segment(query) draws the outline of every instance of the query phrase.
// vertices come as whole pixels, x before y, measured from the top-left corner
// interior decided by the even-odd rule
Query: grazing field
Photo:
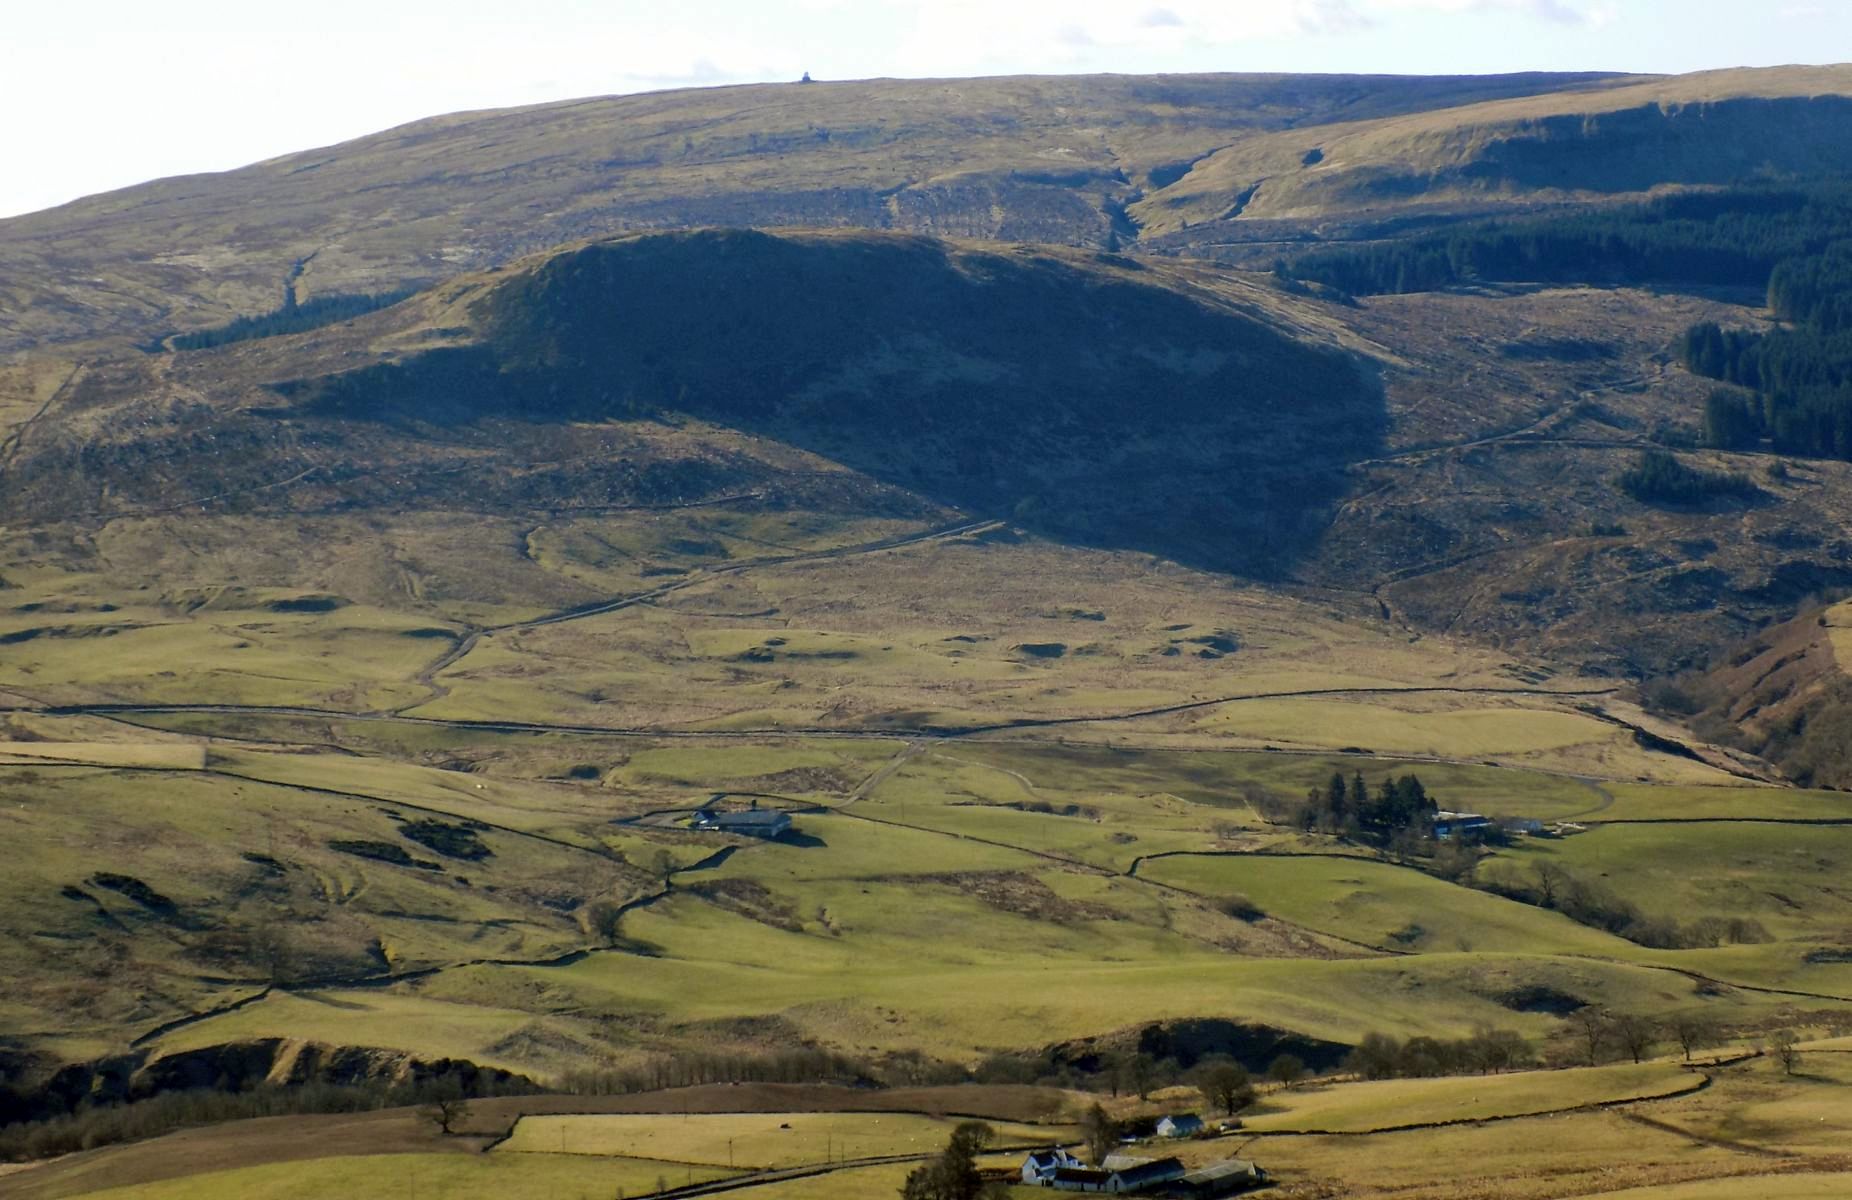
[[[182,770],[203,770],[207,764],[205,746],[170,742],[145,744],[117,743],[0,742],[0,766],[82,766]]]
[[[1449,1110],[1472,1115],[1474,1123],[1346,1136],[1286,1136],[1262,1133],[1240,1149],[1273,1172],[1287,1197],[1411,1197],[1415,1200],[1553,1200],[1570,1197],[1624,1195],[1633,1200],[1691,1200],[1724,1195],[1810,1198],[1841,1195],[1852,1168],[1844,1127],[1852,1108],[1852,1084],[1846,1079],[1784,1077],[1767,1059],[1701,1069],[1711,1082],[1700,1090],[1669,1091],[1667,1084],[1697,1080],[1669,1063],[1490,1077],[1333,1085],[1310,1103],[1333,1115],[1343,1113],[1367,1127],[1395,1105],[1378,1106],[1365,1099],[1402,1086],[1417,1109],[1440,1121]],[[1633,1088],[1648,1098],[1599,1110],[1495,1118],[1485,1097],[1507,1083],[1505,1112],[1516,1115],[1534,1098],[1552,1108],[1624,1097]],[[1214,1158],[1224,1141],[1189,1147],[1190,1161]],[[1255,1123],[1286,1119],[1262,1112]]]
[[[894,1113],[767,1113],[755,1114],[525,1117],[516,1124],[512,1137],[495,1147],[495,1153],[541,1153],[653,1159],[724,1168],[774,1169],[844,1160],[913,1154],[926,1155],[941,1149],[958,1121],[954,1118]],[[992,1124],[1001,1144],[1038,1146],[1074,1140],[1073,1128]]]
[[[11,983],[5,1003],[17,1030],[126,1039],[175,1017],[279,983],[315,994],[328,982],[486,958],[536,959],[557,956],[597,941],[575,910],[634,898],[650,886],[649,875],[606,850],[580,848],[478,823],[480,805],[454,813],[399,809],[388,799],[326,793],[199,772],[93,768],[3,767],[0,774],[9,802],[0,807],[0,829],[20,853],[0,885],[12,922],[0,949]]]
[[[1483,1076],[1373,1082],[1329,1081],[1267,1091],[1238,1133],[1177,1143],[1146,1143],[1134,1153],[1177,1153],[1191,1166],[1236,1156],[1257,1161],[1273,1175],[1278,1194],[1298,1200],[1405,1197],[1421,1200],[1559,1200],[1593,1196],[1648,1200],[1701,1200],[1733,1194],[1807,1200],[1839,1196],[1851,1172],[1852,1072],[1840,1055],[1814,1047],[1798,1075],[1786,1075],[1768,1058],[1685,1067],[1669,1062]],[[744,1185],[728,1194],[772,1198],[890,1195],[917,1161],[832,1168],[828,1161],[890,1154],[930,1156],[957,1118],[902,1112],[778,1110],[802,1089],[716,1087],[633,1097],[533,1097],[483,1101],[471,1132],[517,1117],[512,1138],[483,1155],[483,1137],[444,1138],[408,1112],[298,1119],[319,1136],[280,1141],[290,1118],[192,1130],[142,1145],[90,1152],[4,1178],[0,1192],[10,1200],[248,1195],[286,1200],[329,1194],[572,1196],[645,1195],[701,1179],[735,1177]],[[891,1095],[895,1105],[985,1111],[1026,1101],[1030,1093],[951,1087]],[[1004,1143],[1041,1144],[1074,1136],[1073,1127],[992,1122]],[[1190,1097],[1166,1091],[1144,1105],[1128,1095],[1110,1103],[1123,1115],[1172,1109]],[[820,1173],[754,1183],[755,1172],[795,1166]],[[818,1104],[856,1102],[851,1091],[815,1089]],[[1013,1168],[1019,1155],[991,1154],[983,1164]],[[159,1181],[121,1186],[125,1171]],[[707,1111],[732,1101],[742,1111]]]
[[[1538,1200],[1826,1195],[1852,1175],[1852,798],[1810,787],[1844,766],[1830,658],[1852,649],[1852,607],[1807,608],[1846,574],[1852,463],[1797,455],[1790,429],[1723,438],[1713,390],[1669,350],[1694,323],[1770,329],[1764,240],[1700,210],[1839,212],[1852,71],[1798,67],[1677,79],[1166,77],[758,85],[455,115],[345,145],[0,223],[1,329],[0,557],[0,1157],[63,1158],[0,1175],[0,1200],[647,1195],[712,1180],[769,1200],[890,1195],[968,1111],[993,1113],[1005,1143],[1073,1139],[1096,1099],[1124,1118],[1206,1108],[1204,1063],[1317,1077],[1263,1090],[1230,1134],[1167,1145],[1193,1162],[1257,1157],[1289,1200]],[[1769,159],[1781,193],[1664,196],[1665,225],[1717,226],[1716,262],[1561,264],[1562,246],[1453,290],[1395,295],[1436,263],[1344,293],[1267,261],[1324,239],[1360,247],[1502,207],[1638,199]],[[342,291],[414,288],[355,319],[202,347],[173,335],[271,305],[282,278],[287,310],[240,328],[304,325]],[[1649,454],[1741,478],[1688,505],[1632,487]],[[1511,820],[1479,847],[1432,835],[1440,808]],[[452,1090],[479,1093],[454,1133],[415,1108]],[[1357,1080],[1464,1068],[1499,1046],[1522,1073]],[[790,819],[775,839],[720,829],[748,809]],[[370,1108],[205,1126],[212,1113]],[[1427,8],[1595,8],[1456,0]]]
[[[1712,914],[1755,918],[1779,939],[1825,938],[1836,943],[1852,924],[1852,898],[1841,885],[1852,867],[1852,827],[1807,827],[1755,822],[1707,822],[1695,824],[1611,825],[1558,841],[1530,840],[1510,854],[1510,863],[1521,873],[1540,863],[1553,863],[1578,875],[1594,878],[1650,913],[1676,913],[1683,919]]]
[[[148,520],[111,527],[105,561],[72,547],[14,571],[0,636],[46,629],[8,644],[0,695],[25,697],[0,727],[0,829],[22,853],[3,883],[1,1020],[48,1060],[102,1057],[139,1036],[153,1061],[282,1039],[503,1068],[549,1083],[586,1070],[639,1071],[704,1057],[753,1063],[801,1044],[847,1057],[878,1078],[971,1071],[997,1055],[1030,1061],[1209,1021],[1340,1048],[1372,1032],[1451,1038],[1508,1027],[1542,1050],[1568,1040],[1567,1007],[1707,1015],[1746,1040],[1807,1010],[1852,1012],[1852,965],[1838,962],[1837,829],[1729,822],[1836,818],[1835,796],[1759,786],[1643,745],[1586,706],[1631,713],[1608,681],[1552,671],[1471,644],[1409,639],[1383,619],[1164,564],[1040,541],[1007,528],[717,507],[679,514],[618,513],[493,525],[411,516],[382,528],[203,516],[182,544]],[[1499,851],[1482,872],[1555,861],[1637,897],[1642,908],[1755,912],[1776,942],[1662,952],[1382,859],[1376,848],[1270,820],[1335,773],[1380,782],[1414,772],[1443,807],[1589,824],[1591,833]],[[1609,1094],[1563,1075],[1535,1086],[1492,1080],[1477,1102],[1407,1084],[1410,1112],[1507,1112]],[[775,844],[687,830],[684,817],[710,803],[791,809],[797,834]],[[345,1186],[368,1170],[364,1146],[318,1174],[213,1176],[224,1193]],[[588,1163],[543,1122],[527,1163],[570,1196]],[[905,1170],[887,1167],[752,1189],[794,1197],[894,1187]],[[454,1163],[421,1177],[462,1194],[491,1184]],[[1726,865],[1713,880],[1679,874],[1694,852]],[[119,711],[96,703],[196,703],[192,711]],[[1367,1105],[1329,1118],[1372,1124]]]
[[[1182,856],[1148,862],[1140,875],[1210,897],[1242,895],[1266,912],[1309,927],[1395,951],[1549,953],[1633,960],[1647,957],[1642,949],[1610,934],[1575,923],[1563,915],[1450,884],[1413,869],[1359,859]]]
[[[1365,696],[1354,700],[1278,700],[1228,705],[1199,726],[1205,730],[1280,743],[1338,748],[1356,745],[1391,754],[1484,758],[1496,756],[1514,760],[1545,757],[1550,752],[1585,747],[1598,754],[1621,745],[1625,733],[1585,715],[1516,704],[1493,707],[1464,706],[1443,700],[1420,703],[1412,698],[1393,709]]]
[[[1672,1063],[1645,1063],[1550,1071],[1533,1071],[1473,1078],[1393,1080],[1306,1087],[1270,1092],[1262,1104],[1243,1116],[1244,1128],[1262,1133],[1311,1131],[1339,1133],[1361,1133],[1412,1126],[1475,1122],[1676,1095],[1698,1088],[1703,1078]]]
[[[1281,1193],[1289,1196],[1363,1198],[1409,1197],[1414,1200],[1553,1200],[1631,1185],[1768,1172],[1769,1161],[1695,1143],[1677,1134],[1638,1124],[1620,1111],[1527,1118],[1519,1121],[1363,1136],[1261,1137],[1245,1144],[1240,1152],[1265,1166],[1282,1184]]]
[[[913,1164],[896,1164],[849,1169],[815,1177],[750,1186],[731,1193],[735,1200],[863,1200],[867,1197],[884,1197],[898,1194]]]
[[[1647,821],[1721,821],[1852,822],[1852,798],[1841,792],[1772,787],[1716,786],[1699,787],[1645,786],[1633,783],[1616,782],[1604,785],[1614,802],[1586,815],[1589,819],[1602,822]]]

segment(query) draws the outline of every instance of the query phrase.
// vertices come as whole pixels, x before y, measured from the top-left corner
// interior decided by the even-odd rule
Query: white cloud
[[[1166,0],[1160,7],[1129,4],[1115,0],[883,0],[889,12],[900,17],[908,28],[901,52],[909,61],[938,63],[935,72],[945,72],[947,61],[979,66],[985,61],[1049,53],[1071,60],[1101,51],[1241,45],[1275,38],[1346,33],[1370,28],[1373,23],[1358,7],[1357,0]]]
[[[1591,11],[1586,5],[1575,0],[1371,0],[1371,7],[1382,10],[1423,10],[1465,14],[1480,13],[1513,13],[1567,25],[1604,24],[1611,10]]]

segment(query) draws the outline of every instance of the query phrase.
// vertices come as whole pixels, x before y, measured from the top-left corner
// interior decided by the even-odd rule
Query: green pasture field
[[[1359,746],[1386,753],[1463,757],[1521,756],[1585,745],[1606,746],[1626,736],[1622,731],[1579,713],[1537,707],[1537,698],[1527,696],[1528,704],[1460,706],[1458,701],[1442,708],[1429,697],[1408,697],[1392,708],[1373,695],[1353,698],[1279,699],[1231,704],[1220,708],[1201,727],[1217,732],[1296,745],[1336,748]]]
[[[1228,811],[1206,808],[1166,794],[1135,795],[1101,791],[1051,791],[1025,785],[1025,777],[967,760],[964,746],[908,761],[852,810],[884,822],[1027,848],[1113,870],[1124,870],[1141,854],[1214,845],[1217,825],[1251,826],[1257,822],[1249,810]],[[1034,811],[1042,804],[1057,811]]]
[[[1373,1030],[1461,1037],[1481,1025],[1506,1025],[1536,1038],[1558,1028],[1553,1018],[1513,1011],[1492,998],[1537,985],[1567,990],[1617,1009],[1659,1011],[1698,1004],[1693,981],[1665,973],[1579,960],[1487,955],[1433,955],[1410,960],[1249,959],[1199,949],[1141,956],[1129,961],[1078,961],[1068,956],[1030,963],[991,953],[981,943],[994,933],[994,920],[960,929],[940,947],[921,947],[901,962],[757,925],[740,916],[688,919],[651,912],[631,932],[661,947],[663,957],[643,961],[604,954],[546,973],[527,968],[472,968],[442,976],[425,989],[433,996],[519,995],[518,988],[552,985],[560,1003],[644,1014],[652,1022],[704,1023],[772,1013],[827,1045],[858,1051],[897,1045],[968,1063],[991,1049],[1038,1045],[1146,1022],[1212,1014],[1263,1021],[1317,1037],[1350,1042]],[[1779,1005],[1747,995],[1724,1003],[1746,1018]],[[237,1014],[247,1032],[259,1027],[264,1005]]]
[[[1601,785],[1614,797],[1613,805],[1583,815],[1594,822],[1650,821],[1852,821],[1852,796],[1839,792],[1748,785],[1689,787],[1614,782]]]
[[[1727,1084],[1700,1095],[1692,1095],[1662,1117],[1668,1124],[1701,1137],[1776,1148],[1795,1154],[1844,1155],[1852,1141],[1852,1055],[1824,1050],[1803,1051],[1794,1074],[1785,1074],[1771,1055],[1730,1071]]]
[[[824,1044],[858,1054],[898,1045],[961,1061],[988,1051],[1098,1033],[1137,1021],[1217,1013],[1244,1014],[1332,1040],[1352,1040],[1371,1030],[1460,1035],[1481,1024],[1506,1025],[1539,1037],[1558,1027],[1555,1018],[1510,1010],[1496,999],[1534,985],[1552,987],[1623,1010],[1656,1012],[1699,1005],[1748,1014],[1781,1002],[1752,992],[1705,1001],[1693,979],[1615,962],[1656,956],[1549,914],[1380,864],[1326,859],[1158,859],[1154,871],[1178,862],[1208,873],[1202,881],[1179,880],[1212,896],[1239,889],[1292,922],[1344,936],[1360,933],[1382,940],[1425,918],[1434,932],[1418,959],[1321,961],[1285,940],[1142,884],[1062,865],[1026,851],[859,819],[850,813],[800,816],[807,844],[749,844],[716,870],[681,874],[674,898],[628,915],[623,936],[653,948],[650,956],[599,954],[559,968],[464,966],[417,984],[418,998],[495,1014],[486,1027],[440,1038],[453,1055],[508,1061],[506,1047],[525,1021],[564,1011],[636,1013],[665,1042],[700,1044],[707,1023],[774,1014]],[[186,1042],[290,1032],[303,1015],[268,1001],[187,1029]],[[370,1044],[397,1045],[413,1025],[424,1048],[435,1023],[404,1020],[362,996],[337,1024]],[[1246,870],[1259,870],[1258,888],[1233,887]],[[1362,891],[1370,895],[1347,908],[1339,901]],[[1258,957],[1230,957],[1229,944]]]
[[[1282,798],[1297,799],[1313,786],[1323,790],[1335,771],[1347,777],[1360,770],[1371,788],[1388,776],[1416,773],[1438,802],[1492,815],[1557,819],[1594,810],[1606,800],[1599,787],[1581,780],[1535,770],[1466,762],[1406,761],[1330,753],[1271,753],[1249,749],[1201,748],[1153,748],[1136,745],[1039,745],[1017,742],[964,743],[945,753],[1028,777],[1038,793],[1114,793],[1138,796],[1165,793],[1225,811],[1216,815],[1219,820],[1253,819],[1243,794],[1256,787]]]
[[[1439,880],[1413,869],[1360,859],[1190,856],[1155,860],[1144,864],[1141,876],[1211,897],[1243,895],[1267,912],[1306,926],[1391,950],[1583,955],[1626,960],[1645,960],[1651,953],[1613,935],[1575,923],[1559,914]]]
[[[194,1024],[163,1037],[157,1044],[159,1054],[177,1053],[232,1041],[270,1037],[288,1037],[323,1043],[388,1047],[430,1059],[462,1056],[487,1066],[524,1071],[561,1071],[583,1063],[583,1056],[594,1051],[594,1044],[574,1022],[519,1011],[503,1006],[519,997],[505,993],[497,999],[481,993],[448,1001],[392,989],[326,989],[273,994],[258,1003]]]
[[[627,755],[623,763],[613,768],[609,782],[614,787],[672,787],[702,793],[723,789],[785,791],[804,797],[832,796],[851,789],[901,749],[901,741],[817,738],[793,740],[702,742],[647,745]]]
[[[574,516],[542,524],[526,536],[526,552],[541,568],[607,595],[621,595],[645,591],[702,568],[849,546],[926,531],[918,522],[872,519],[852,519],[812,512],[758,512],[711,508],[616,516]]]
[[[595,898],[627,899],[648,882],[641,874],[598,854],[493,829],[474,834],[489,854],[478,860],[455,859],[400,835],[392,804],[193,772],[0,767],[8,803],[0,806],[0,832],[19,853],[0,883],[0,898],[13,918],[0,950],[10,980],[9,999],[32,1012],[14,1028],[88,1034],[109,1027],[131,1035],[176,1015],[258,989],[271,978],[266,967],[251,960],[251,938],[262,935],[278,948],[284,981],[492,958],[533,959],[566,953],[592,941],[571,910]],[[421,867],[396,865],[337,850],[329,842],[342,840],[396,846]],[[73,972],[108,970],[118,986],[80,986]],[[113,874],[129,877],[133,884],[98,883]]]
[[[934,1153],[943,1147],[959,1119],[900,1113],[759,1113],[698,1115],[570,1115],[521,1118],[509,1139],[496,1146],[495,1153],[555,1153],[652,1159],[724,1168],[767,1169],[826,1163],[833,1160]],[[1074,1129],[991,1123],[1000,1143],[1037,1146],[1073,1139]]]
[[[1509,868],[1524,877],[1536,862],[1550,862],[1602,884],[1651,915],[1690,920],[1700,916],[1747,917],[1760,921],[1778,939],[1840,939],[1852,923],[1852,898],[1842,886],[1852,871],[1852,827],[1806,827],[1754,822],[1707,822],[1645,825],[1611,825],[1559,840],[1529,839],[1494,859],[1509,866],[1481,866],[1481,872]]]
[[[428,694],[409,679],[448,644],[452,629],[428,616],[298,588],[228,587],[173,587],[159,596],[95,574],[42,571],[8,577],[17,584],[0,619],[0,635],[14,639],[0,663],[0,688],[16,688],[49,702],[101,700],[315,705],[356,710],[417,701]]]
[[[1769,1169],[1766,1161],[1694,1142],[1679,1134],[1637,1124],[1618,1112],[1584,1112],[1436,1129],[1357,1136],[1263,1136],[1244,1143],[1211,1143],[1201,1148],[1204,1159],[1217,1157],[1222,1145],[1240,1145],[1240,1153],[1260,1163],[1284,1185],[1323,1189],[1347,1199],[1397,1196],[1420,1200],[1468,1200],[1490,1196],[1503,1200],[1552,1200],[1635,1183],[1707,1178]],[[1658,1104],[1641,1108],[1642,1113],[1657,1113]]]
[[[884,1197],[898,1195],[907,1176],[917,1164],[907,1163],[849,1169],[807,1178],[763,1184],[740,1189],[732,1193],[736,1200],[865,1200],[869,1197]]]
[[[36,764],[186,770],[202,770],[206,765],[206,752],[202,745],[177,742],[143,743],[111,742],[0,742],[0,766],[31,766]]]
[[[1259,1106],[1243,1114],[1243,1127],[1257,1132],[1318,1131],[1361,1133],[1411,1125],[1487,1120],[1565,1110],[1585,1106],[1675,1095],[1696,1087],[1701,1078],[1671,1062],[1648,1063],[1438,1079],[1393,1080],[1316,1085],[1269,1092]]]

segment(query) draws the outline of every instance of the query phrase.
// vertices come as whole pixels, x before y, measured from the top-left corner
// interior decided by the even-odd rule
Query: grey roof
[[[700,819],[719,825],[750,826],[772,825],[790,821],[789,815],[779,810],[750,810],[738,812],[702,813]]]
[[[1123,1183],[1132,1184],[1150,1180],[1178,1178],[1184,1173],[1184,1167],[1180,1160],[1173,1158],[1165,1158],[1116,1172]]]
[[[1191,1183],[1205,1183],[1238,1176],[1247,1177],[1259,1174],[1254,1163],[1242,1160],[1226,1160],[1191,1171],[1184,1176],[1185,1181]]]

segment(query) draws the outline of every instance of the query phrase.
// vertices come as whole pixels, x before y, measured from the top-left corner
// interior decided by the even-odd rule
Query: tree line
[[[794,1083],[837,1082],[854,1085],[962,1082],[965,1077],[961,1070],[951,1079],[951,1068],[902,1055],[886,1065],[815,1048],[796,1048],[766,1053],[685,1052],[656,1058],[643,1065],[629,1068],[583,1068],[567,1072],[559,1082],[559,1089],[574,1095],[622,1095],[717,1083]]]
[[[1787,260],[1820,254],[1852,225],[1852,184],[1831,183],[1799,188],[1745,188],[1670,196],[1636,205],[1559,216],[1478,222],[1450,232],[1350,248],[1318,250],[1276,264],[1275,274],[1286,282],[1316,282],[1353,296],[1430,291],[1474,282],[1657,283],[1763,287]]]
[[[1785,326],[1767,331],[1725,329],[1714,323],[1700,323],[1688,329],[1679,346],[1681,360],[1694,374],[1734,385],[1741,391],[1718,391],[1706,400],[1703,425],[1706,442],[1722,449],[1750,449],[1766,440],[1777,452],[1852,460],[1852,241],[1840,241],[1818,254],[1786,260],[1774,269],[1768,282],[1768,307]]]
[[[155,1137],[180,1129],[259,1117],[328,1113],[354,1113],[476,1096],[532,1094],[540,1089],[529,1083],[449,1074],[401,1084],[374,1082],[359,1084],[308,1083],[288,1086],[265,1085],[247,1090],[224,1087],[169,1092],[126,1103],[84,1106],[65,1114],[0,1126],[0,1161],[29,1161]]]
[[[1833,181],[1797,187],[1756,186],[1665,197],[1641,204],[1556,216],[1477,222],[1447,232],[1367,245],[1319,250],[1276,264],[1275,275],[1291,287],[1312,281],[1352,296],[1422,292],[1474,283],[1518,282],[1727,286],[1765,289],[1769,308],[1783,326],[1769,331],[1727,329],[1709,321],[1692,326],[1678,345],[1682,361],[1694,373],[1744,389],[1716,394],[1704,404],[1704,438],[1713,448],[1750,449],[1765,443],[1781,453],[1852,460],[1852,183]]]
[[[1287,802],[1263,793],[1254,800],[1269,820],[1307,830],[1356,839],[1370,838],[1389,842],[1404,834],[1424,834],[1431,826],[1439,807],[1417,775],[1411,773],[1399,777],[1385,776],[1372,789],[1359,770],[1347,779],[1340,770],[1322,787],[1311,787],[1301,802]]]
[[[1761,495],[1761,489],[1750,479],[1742,474],[1707,471],[1688,466],[1671,453],[1655,450],[1641,452],[1632,466],[1622,473],[1617,482],[1622,491],[1643,503],[1688,507],[1701,505],[1715,498],[1749,500]]]
[[[223,325],[190,333],[175,335],[151,345],[150,349],[196,350],[216,347],[237,342],[301,332],[351,319],[398,303],[413,294],[410,289],[381,293],[336,293],[316,297],[301,303],[287,303],[268,313],[237,318]]]
[[[1512,1030],[1487,1028],[1461,1039],[1438,1039],[1420,1035],[1401,1040],[1382,1033],[1368,1033],[1346,1058],[1343,1069],[1364,1079],[1421,1078],[1468,1074],[1488,1074],[1536,1066],[1537,1054],[1521,1035]]]

